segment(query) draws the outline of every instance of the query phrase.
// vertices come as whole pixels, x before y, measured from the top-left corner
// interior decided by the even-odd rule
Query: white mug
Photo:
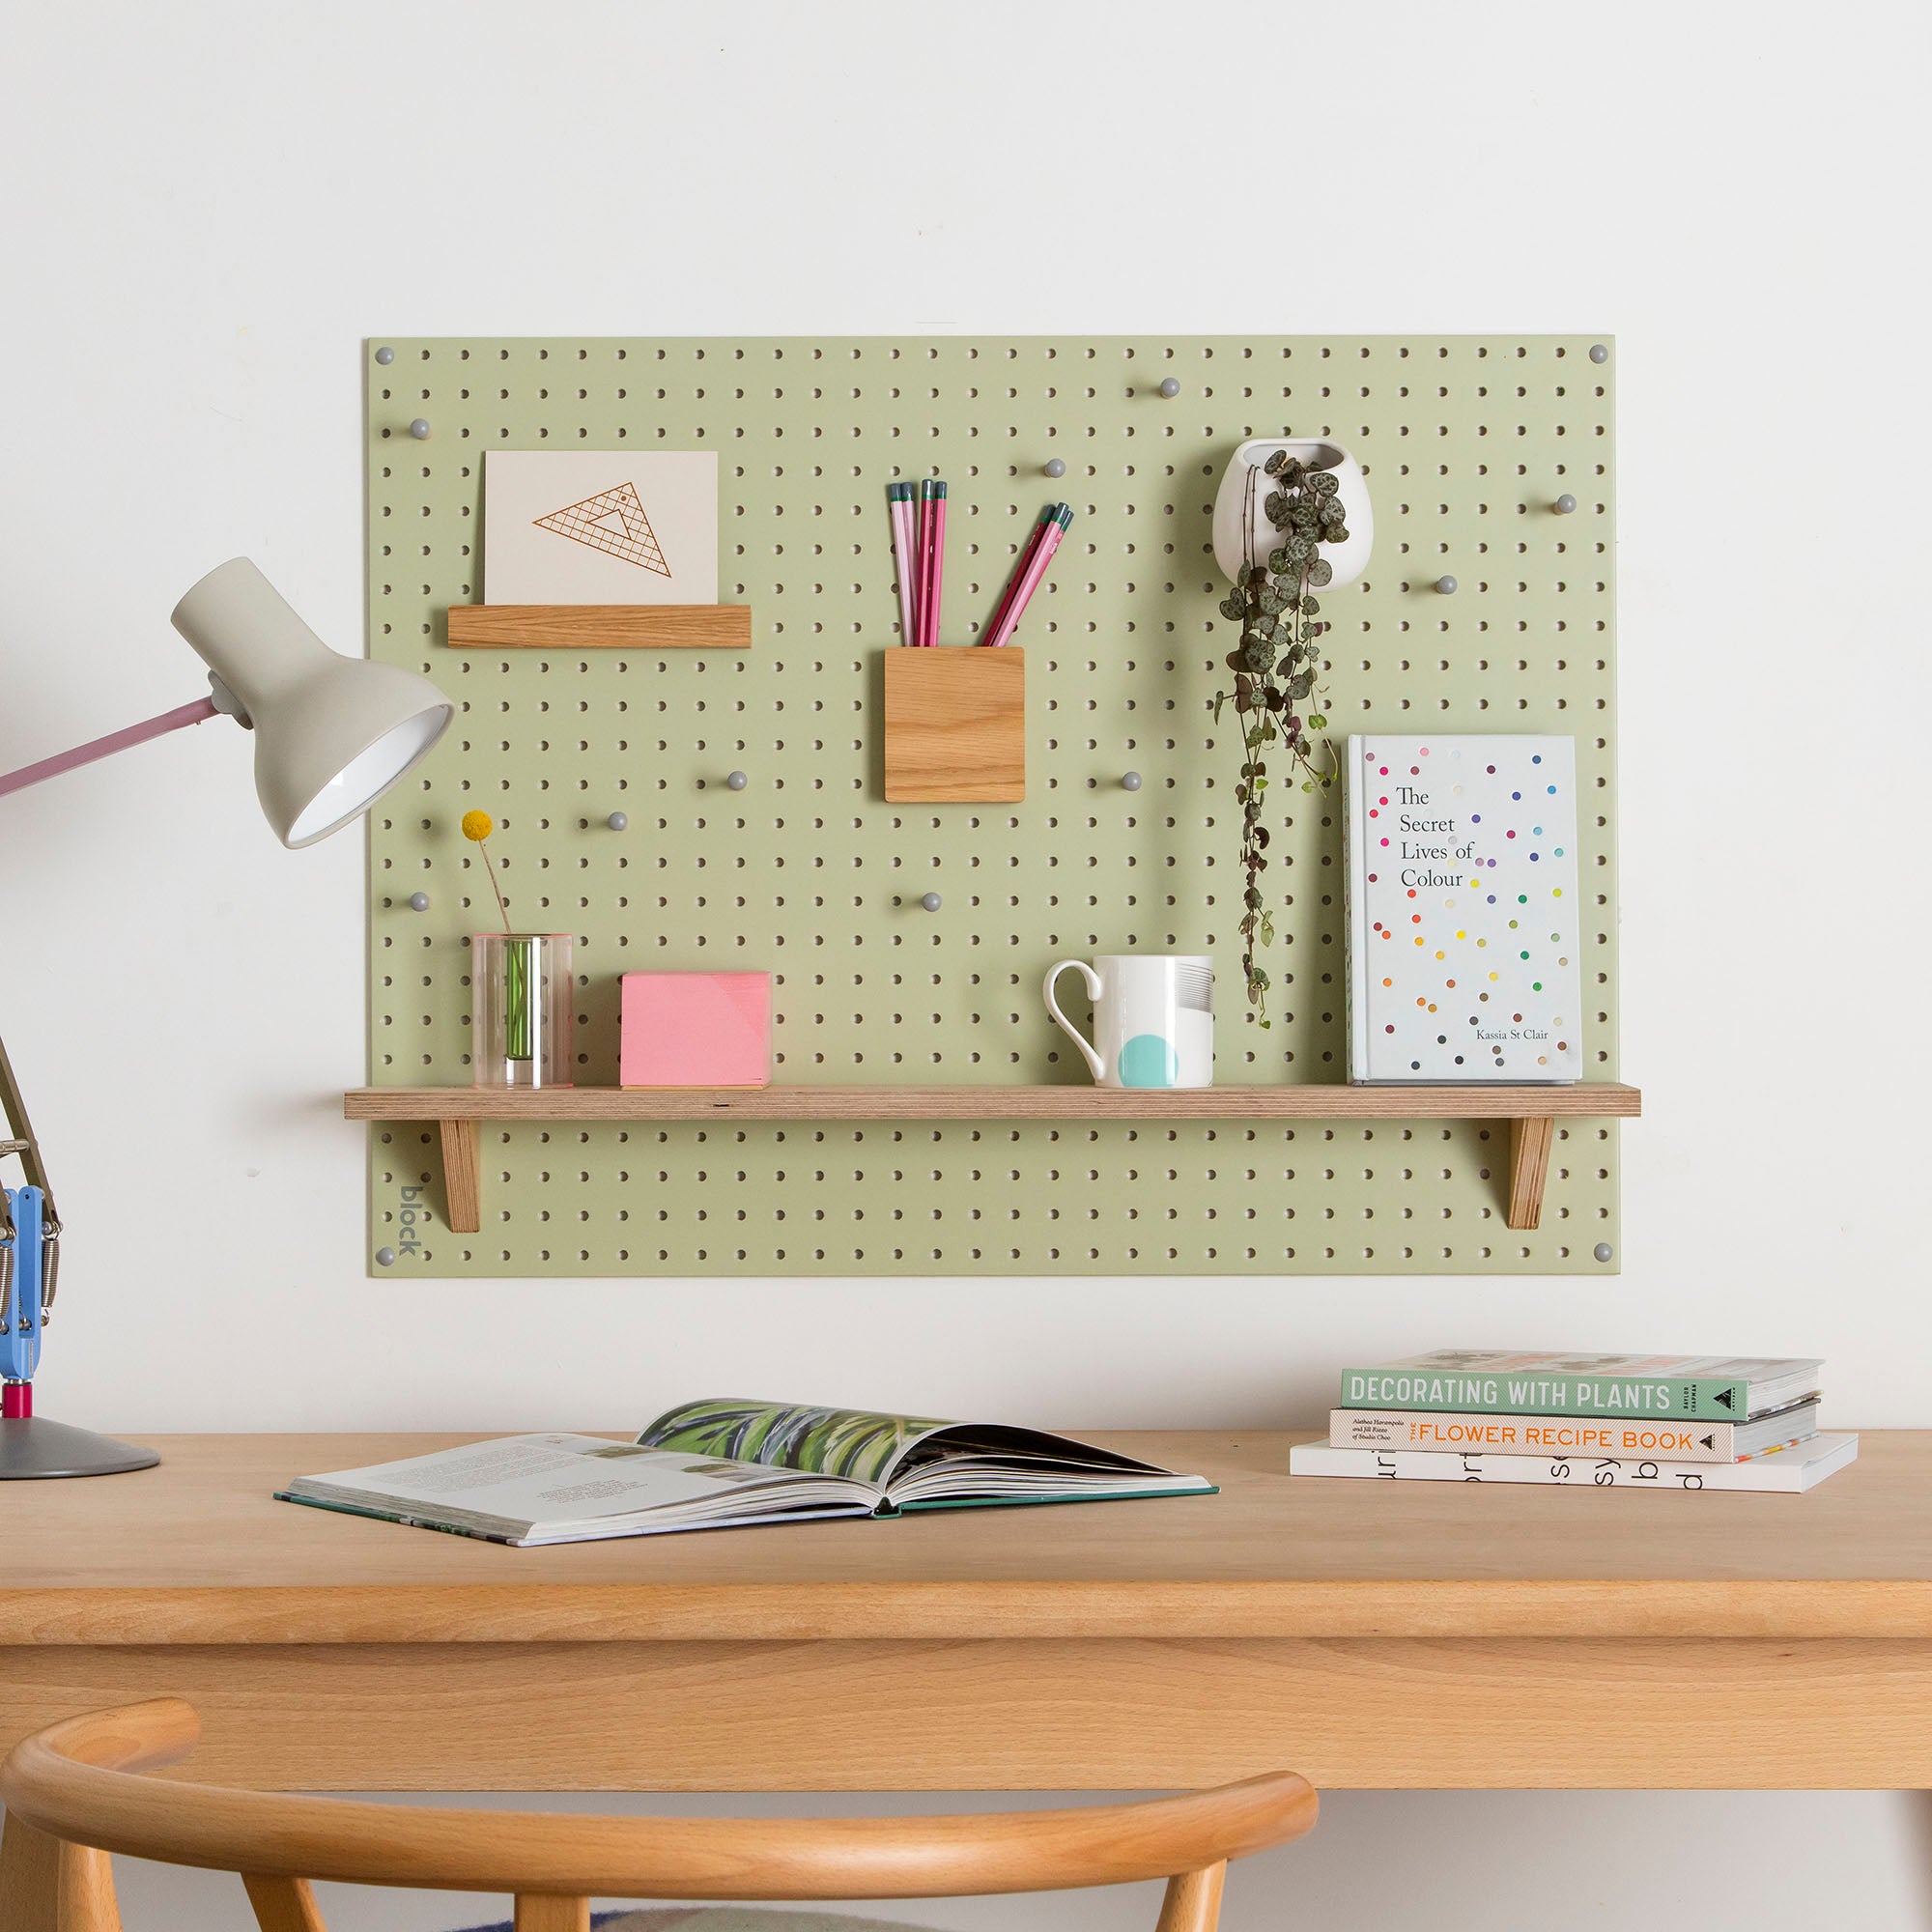
[[[1080,1050],[1097,1085],[1110,1088],[1157,1089],[1206,1088],[1212,1084],[1212,959],[1205,955],[1100,955],[1090,965],[1074,958],[1058,961],[1046,973],[1042,991],[1050,1014]],[[1094,1038],[1090,1042],[1069,1023],[1056,1000],[1055,985],[1060,975],[1070,968],[1082,975],[1093,1002]]]

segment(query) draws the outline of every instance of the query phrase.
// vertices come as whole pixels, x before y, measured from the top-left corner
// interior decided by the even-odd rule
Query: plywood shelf
[[[916,1087],[783,1085],[755,1089],[624,1089],[593,1086],[530,1090],[493,1088],[364,1088],[344,1094],[345,1118],[365,1121],[437,1122],[441,1130],[451,1231],[475,1234],[480,1228],[480,1149],[477,1122],[647,1122],[719,1121],[1225,1122],[1486,1120],[1512,1122],[1507,1225],[1523,1231],[1538,1227],[1556,1119],[1637,1117],[1642,1107],[1639,1089],[1618,1083],[1584,1083],[1567,1086],[1232,1086],[1194,1090],[1118,1090],[1067,1085]]]
[[[519,649],[750,649],[752,613],[749,605],[572,606],[469,605],[447,608],[447,642],[450,648],[476,651]]]
[[[345,1118],[362,1120],[615,1121],[657,1122],[731,1118],[752,1120],[1216,1121],[1497,1119],[1636,1116],[1640,1111],[1640,1090],[1614,1082],[1567,1085],[1350,1086],[1337,1084],[1227,1086],[1191,1090],[1121,1090],[1070,1085],[776,1085],[760,1088],[651,1089],[581,1086],[536,1090],[483,1087],[359,1089],[345,1094]]]

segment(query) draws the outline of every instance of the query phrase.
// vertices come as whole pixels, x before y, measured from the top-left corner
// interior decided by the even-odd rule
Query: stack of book
[[[1327,1443],[1304,1443],[1290,1450],[1293,1474],[1690,1490],[1804,1492],[1856,1460],[1857,1435],[1818,1433],[1819,1360],[1440,1350],[1373,1368],[1346,1371]]]

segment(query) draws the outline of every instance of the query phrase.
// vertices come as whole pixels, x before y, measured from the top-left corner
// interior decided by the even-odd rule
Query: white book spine
[[[1369,1010],[1366,980],[1367,952],[1359,929],[1366,891],[1362,846],[1363,825],[1360,804],[1360,758],[1355,754],[1356,739],[1345,740],[1343,797],[1345,855],[1345,1024],[1350,1055],[1350,1081],[1365,1084],[1369,1078],[1368,1034]]]
[[[1462,1413],[1395,1409],[1335,1408],[1330,1415],[1329,1444],[1341,1448],[1529,1456],[1586,1456],[1728,1464],[1739,1460],[1735,1439],[1737,1424],[1722,1422],[1687,1422],[1503,1413]],[[1808,1419],[1802,1430],[1786,1436],[1787,1443],[1812,1432]]]
[[[1793,1450],[1741,1463],[1706,1464],[1592,1457],[1533,1457],[1338,1448],[1318,1441],[1294,1445],[1290,1452],[1291,1475],[1579,1487],[1791,1492],[1805,1491],[1856,1459],[1856,1435],[1821,1435]]]

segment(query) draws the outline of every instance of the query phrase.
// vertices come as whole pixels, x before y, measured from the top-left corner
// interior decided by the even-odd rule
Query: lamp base
[[[37,1480],[124,1473],[156,1466],[160,1460],[156,1452],[89,1431],[39,1417],[0,1420],[0,1480]]]

